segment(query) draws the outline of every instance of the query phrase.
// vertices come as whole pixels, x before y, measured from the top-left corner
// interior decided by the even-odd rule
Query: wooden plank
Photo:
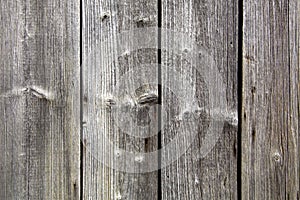
[[[243,48],[243,73],[244,85],[242,133],[242,195],[243,199],[299,199],[299,93],[299,1],[295,0],[277,0],[265,1],[245,0],[244,3]]]
[[[166,32],[166,36],[162,33],[162,42],[163,52],[162,56],[163,102],[163,107],[166,111],[167,119],[164,123],[165,127],[163,135],[163,146],[170,144],[179,133],[186,136],[177,142],[173,151],[167,151],[161,156],[165,157],[178,153],[178,149],[187,147],[188,149],[178,160],[162,170],[162,199],[237,199],[237,92],[238,84],[237,80],[238,50],[238,0],[232,0],[227,1],[219,0],[213,1],[173,0],[162,1],[162,32]],[[195,122],[187,125],[186,129],[177,128],[185,124],[181,116],[198,114],[201,116]],[[178,104],[179,95],[184,97],[184,104]],[[190,138],[191,131],[196,133],[194,138]],[[212,136],[209,141],[205,139],[207,135]],[[185,85],[184,79],[192,81]],[[177,75],[183,79],[177,79]]]
[[[83,5],[83,49],[84,63],[83,67],[84,75],[84,116],[83,120],[84,126],[83,140],[84,146],[83,165],[83,199],[157,199],[157,172],[142,173],[144,169],[139,167],[139,162],[143,165],[148,162],[142,157],[137,157],[133,164],[130,159],[122,160],[124,155],[133,152],[148,152],[155,151],[157,147],[157,141],[156,136],[148,138],[139,138],[135,135],[139,131],[146,136],[157,132],[156,124],[148,129],[138,128],[135,123],[139,123],[143,126],[143,117],[147,121],[149,105],[138,105],[144,94],[152,94],[157,95],[157,86],[151,85],[140,87],[135,87],[135,79],[139,76],[143,81],[147,74],[141,67],[148,63],[157,63],[157,44],[155,40],[149,43],[149,48],[140,46],[136,34],[144,28],[157,26],[157,6],[155,1],[140,0],[136,1],[128,0],[123,1],[93,0],[84,0]],[[121,149],[119,153],[108,147],[109,142]],[[156,121],[156,109],[151,107],[151,111],[152,121]],[[128,86],[130,90],[119,91],[115,88]],[[131,170],[121,169],[123,165],[127,165]],[[118,39],[125,36],[125,40]],[[145,36],[144,40],[150,39]],[[123,108],[127,110],[118,110]],[[136,113],[132,110],[136,109]]]
[[[79,123],[79,66],[79,1],[60,1],[56,0],[42,1],[17,1],[1,1],[0,6],[1,29],[0,40],[0,120],[0,147],[1,151],[0,160],[0,199],[79,199]]]

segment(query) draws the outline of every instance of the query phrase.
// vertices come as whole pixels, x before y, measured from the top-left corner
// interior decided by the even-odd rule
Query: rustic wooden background
[[[6,200],[17,199],[98,199],[102,200],[121,199],[258,199],[266,200],[283,199],[300,200],[300,172],[299,115],[300,111],[299,58],[300,5],[298,0],[167,0],[163,1],[133,0],[112,1],[106,0],[84,0],[80,1],[54,0],[0,0],[0,120],[0,199]],[[104,77],[90,77],[93,73],[82,64],[87,60],[107,35],[113,36],[123,31],[148,27],[159,27],[185,33],[193,38],[195,43],[208,49],[223,78],[228,109],[233,113],[238,113],[238,123],[225,119],[223,131],[217,143],[207,156],[200,158],[194,156],[199,150],[201,135],[187,152],[169,166],[157,171],[146,173],[129,173],[117,171],[103,165],[87,148],[90,144],[83,136],[93,129],[101,129],[106,134],[112,136],[119,145],[129,151],[144,150],[150,152],[170,142],[176,132],[175,128],[148,139],[135,139],[123,136],[121,132],[116,130],[110,116],[102,114],[99,120],[105,123],[92,128],[87,125],[94,115],[89,96],[93,94],[104,94],[119,80],[115,72],[137,67],[146,63],[162,62],[177,69],[184,70],[190,66],[182,54],[176,55],[153,49],[131,50],[119,56],[113,39],[107,50],[99,53],[109,62],[118,61],[116,65],[109,65],[104,61],[97,66]],[[168,92],[163,92],[160,101],[176,111],[176,102]],[[205,105],[205,86],[199,81],[196,86],[196,91],[203,89],[203,94],[199,91],[199,98]],[[163,79],[171,79],[162,67],[161,72]],[[149,132],[157,131],[158,127],[152,127]],[[195,72],[190,71],[192,77],[198,77]],[[159,91],[154,87],[147,90]]]

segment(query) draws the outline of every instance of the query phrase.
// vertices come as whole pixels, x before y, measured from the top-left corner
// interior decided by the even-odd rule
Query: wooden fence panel
[[[299,1],[295,0],[277,0],[265,1],[245,0],[244,3],[243,48],[243,99],[242,124],[243,128],[242,139],[242,199],[299,199],[299,80]]]
[[[299,118],[300,107],[299,66],[299,46],[300,8],[298,0],[273,0],[267,1],[239,0],[168,0],[164,1],[132,0],[115,1],[101,0],[66,1],[51,0],[45,1],[0,0],[0,152],[0,199],[167,199],[284,199],[300,199]],[[83,63],[80,71],[80,59]],[[80,141],[83,145],[80,153]]]
[[[168,102],[173,105],[168,110],[168,115],[180,115],[185,113],[188,115],[197,112],[201,114],[201,120],[193,125],[199,127],[195,130],[191,127],[183,131],[186,136],[192,131],[197,131],[193,142],[185,154],[173,164],[162,170],[162,199],[237,199],[237,134],[238,126],[237,117],[238,101],[237,94],[239,85],[237,80],[238,58],[238,0],[221,1],[168,0],[162,2],[162,31],[166,33],[166,37],[162,36],[162,47],[166,47],[166,51],[162,50],[162,79],[166,81],[165,88],[172,88],[176,85],[183,84],[180,79],[174,82],[174,70],[187,79],[192,79],[191,85],[186,84],[183,91],[192,90],[191,96],[185,95],[185,102],[183,107],[178,106],[176,96],[180,92],[170,92],[166,89],[163,93],[163,104]],[[163,147],[171,142],[177,134],[181,134],[177,127],[172,125],[175,121],[169,117],[165,123],[171,128],[164,131],[163,138]],[[190,138],[185,137],[185,143],[180,142],[177,146],[190,145]],[[205,139],[206,135],[214,133],[210,142]],[[196,59],[189,57],[193,53]]]
[[[135,120],[143,126],[142,118],[147,118],[148,106],[137,105],[143,94],[157,95],[157,87],[152,85],[145,85],[141,87],[135,87],[135,78],[148,76],[146,72],[142,70],[142,65],[157,63],[157,42],[153,40],[148,48],[137,46],[139,38],[146,41],[150,38],[142,37],[134,30],[150,27],[157,28],[157,5],[156,1],[141,0],[133,1],[84,0],[83,5],[83,47],[84,111],[83,121],[84,125],[83,138],[84,147],[83,156],[83,199],[157,199],[157,172],[142,173],[141,168],[133,166],[149,162],[142,157],[137,156],[133,163],[123,157],[127,153],[121,151],[134,152],[148,152],[155,151],[157,147],[157,137],[145,138],[134,135],[138,131],[146,135],[157,132],[157,127],[153,126],[148,129],[141,130],[138,126],[131,127],[131,120]],[[114,169],[124,164],[129,163],[128,169],[132,167],[132,171]],[[116,150],[109,148],[108,143],[120,148],[119,154]],[[129,91],[118,91],[118,87],[129,87]],[[152,109],[153,120],[156,120],[156,109]]]
[[[78,1],[60,1],[56,0],[42,1],[23,1],[19,0],[11,1],[4,1],[0,3],[1,32],[0,37],[0,121],[0,147],[1,151],[0,160],[0,199],[79,199],[79,157],[79,126],[80,122],[79,115],[80,108],[79,95],[79,32],[79,24],[80,10]]]

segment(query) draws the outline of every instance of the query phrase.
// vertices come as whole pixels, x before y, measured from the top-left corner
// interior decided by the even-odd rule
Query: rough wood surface
[[[242,141],[242,199],[299,199],[300,195],[299,190],[299,71],[299,0],[279,0],[265,1],[245,0],[244,3],[243,46],[243,80],[244,84],[243,91],[243,119],[242,124],[243,128]]]
[[[186,106],[191,106],[192,96],[196,97],[196,106],[211,111],[202,113],[201,120],[197,121],[198,128],[194,141],[184,155],[170,166],[162,170],[162,199],[237,199],[237,90],[239,86],[237,81],[238,39],[238,0],[232,0],[226,1],[168,0],[162,2],[162,28],[175,31],[166,34],[166,39],[162,41],[162,46],[168,48],[163,52],[162,63],[170,68],[169,72],[164,65],[162,68],[163,80],[167,80],[164,88],[171,88],[181,83],[177,82],[181,80],[174,80],[173,71],[179,72],[182,76],[193,80],[192,86],[186,85],[185,91],[192,88],[193,94],[185,97]],[[163,93],[163,103],[167,107],[168,121],[164,122],[170,128],[164,130],[163,139],[163,146],[171,142],[179,132],[172,118],[185,110],[189,112],[196,112],[186,107],[180,107],[176,101],[176,96],[179,92],[175,90],[170,92],[166,89]],[[205,156],[201,155],[201,147],[207,145],[203,139],[210,128],[217,130],[218,123],[211,123],[215,120],[226,120],[221,125],[219,138],[213,149]],[[201,60],[211,57],[213,66],[190,59],[188,54],[194,54]],[[224,97],[226,110],[220,110],[219,99]],[[211,102],[215,102],[214,108],[221,118],[214,116],[213,108],[207,105]],[[200,51],[195,51],[187,41],[192,41]],[[189,145],[189,139],[185,138],[186,142],[177,145]],[[184,33],[182,37],[177,38],[176,33]],[[191,129],[186,129],[183,134],[188,135]],[[219,88],[221,82],[223,87]]]
[[[79,199],[79,112],[79,22],[79,1],[60,1],[56,0],[42,1],[23,1],[19,0],[13,1],[1,0],[0,5],[0,109],[0,174],[0,199]]]
[[[111,151],[106,145],[110,142],[115,146],[123,150],[135,152],[146,152],[156,150],[157,146],[157,140],[155,136],[148,139],[141,138],[137,138],[131,135],[135,130],[136,126],[128,126],[133,124],[121,123],[124,121],[132,119],[141,120],[147,115],[147,107],[136,105],[140,95],[152,92],[157,95],[157,87],[149,86],[144,86],[140,88],[134,88],[134,80],[136,77],[125,78],[132,71],[137,70],[136,75],[142,77],[146,75],[141,66],[148,63],[157,63],[156,42],[154,41],[152,49],[148,49],[144,47],[136,48],[135,43],[129,41],[136,41],[135,34],[129,34],[124,43],[119,41],[118,37],[139,28],[150,27],[157,27],[157,5],[156,1],[141,0],[137,1],[131,1],[85,0],[83,3],[83,49],[84,63],[83,67],[84,75],[84,117],[83,121],[84,125],[83,142],[84,142],[83,169],[83,198],[104,200],[109,199],[126,199],[130,200],[139,199],[157,199],[157,172],[142,173],[138,167],[129,173],[119,171],[113,168],[121,165],[115,163],[127,164],[129,160],[123,160],[123,163],[117,161],[123,157],[121,152],[118,156],[116,151]],[[114,93],[114,90],[119,84],[131,87],[132,90],[126,94]],[[154,126],[148,130],[144,130],[143,134],[156,133],[158,129]],[[140,157],[135,164],[139,162],[149,162]],[[117,110],[123,106],[127,111]],[[136,114],[132,113],[132,109],[138,109]],[[125,116],[130,113],[136,116]],[[154,108],[152,115],[156,116]],[[105,137],[109,139],[103,143]],[[143,126],[143,120],[136,123],[142,123]],[[127,40],[129,44],[125,44]]]
[[[159,14],[157,1],[139,0],[110,1],[105,0],[62,1],[54,0],[43,1],[0,0],[0,187],[0,199],[81,199],[141,199],[182,199],[192,200],[201,199],[238,199],[239,192],[242,199],[300,199],[299,117],[300,107],[299,67],[299,48],[300,6],[298,0],[273,0],[267,1],[243,0],[242,52],[238,52],[238,0],[170,0],[162,1],[162,28],[158,29]],[[238,91],[242,87],[241,134],[238,138]],[[238,55],[242,55],[242,85],[238,82]],[[80,102],[80,52],[82,57],[83,98]],[[162,147],[161,158],[157,150],[160,142],[157,133],[162,130]],[[241,141],[241,166],[238,166],[238,145]],[[158,65],[158,47],[161,47],[162,65]],[[162,97],[160,102],[158,82],[161,78]],[[160,175],[156,170],[160,164],[164,167]],[[237,185],[237,176],[241,176],[242,186]],[[83,125],[83,134],[80,138],[80,122]],[[80,139],[84,146],[80,157]],[[109,143],[120,150],[110,148]],[[83,169],[80,173],[80,158]],[[212,132],[210,140],[205,139]],[[80,13],[82,26],[80,31]],[[80,103],[83,109],[80,114]]]

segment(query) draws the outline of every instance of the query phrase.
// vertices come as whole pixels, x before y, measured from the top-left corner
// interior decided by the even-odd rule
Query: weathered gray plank
[[[245,0],[244,3],[243,48],[243,77],[244,81],[243,118],[242,124],[243,128],[242,139],[242,199],[299,199],[299,81],[299,1],[295,0],[277,0],[265,1]]]
[[[79,15],[79,1],[60,1],[56,0],[42,1],[23,1],[19,0],[13,1],[1,0],[0,5],[0,86],[0,147],[1,151],[0,160],[0,199],[79,199],[79,89]]]
[[[163,147],[172,141],[181,131],[186,136],[177,143],[176,147],[184,147],[192,142],[187,152],[172,164],[162,171],[162,199],[237,199],[237,91],[238,85],[237,81],[238,49],[238,0],[222,1],[167,0],[162,2],[162,23],[163,29],[169,29],[166,34],[166,38],[162,37],[162,47],[166,47],[162,59],[162,78],[165,83],[163,94],[163,104],[169,117],[165,123],[168,128],[164,129],[163,140]],[[210,145],[204,138],[209,132],[210,127],[213,133],[221,132],[216,144],[212,143],[214,148],[206,154],[203,148]],[[179,127],[185,123],[181,116],[200,113],[200,117],[195,124],[187,125],[187,129],[180,131]],[[184,83],[174,75],[175,71],[183,77],[192,81],[190,85]],[[184,96],[184,104],[180,105],[177,100],[180,95]],[[192,139],[187,136],[195,130],[196,136]],[[174,151],[163,155],[167,157],[179,150],[174,148]],[[191,90],[190,96],[184,92]],[[190,58],[194,54],[197,59]],[[178,88],[183,88],[183,94]],[[167,89],[175,88],[171,92]],[[193,130],[193,125],[198,129]],[[179,33],[184,33],[181,37]]]
[[[157,8],[156,1],[141,0],[137,1],[128,0],[124,1],[92,0],[84,0],[83,5],[83,49],[84,63],[83,67],[84,75],[84,131],[83,138],[84,146],[83,199],[157,199],[157,172],[139,173],[144,171],[138,165],[147,162],[143,157],[137,157],[134,164],[130,159],[122,160],[124,155],[130,152],[148,152],[157,149],[157,140],[155,136],[148,139],[134,137],[132,133],[137,130],[146,135],[157,132],[156,124],[143,131],[134,124],[139,122],[143,126],[144,122],[138,121],[132,124],[126,122],[136,120],[147,119],[147,109],[151,106],[147,105],[142,106],[137,102],[141,100],[140,96],[146,93],[153,93],[157,95],[157,86],[143,87],[136,91],[135,78],[148,75],[142,68],[143,64],[151,63],[157,64],[156,41],[151,44],[153,49],[147,49],[139,46],[138,42],[129,42],[137,40],[134,34],[136,28],[157,27]],[[117,153],[107,147],[109,142],[123,150],[128,151],[127,153]],[[121,94],[125,91],[115,92],[118,86],[127,86],[131,89],[126,96]],[[121,171],[115,169],[125,164],[129,165],[134,171]],[[152,120],[156,120],[156,108],[152,108]],[[121,41],[117,37],[126,35],[128,39]],[[132,71],[136,71],[133,76],[129,77]],[[138,109],[136,114],[132,109]]]

